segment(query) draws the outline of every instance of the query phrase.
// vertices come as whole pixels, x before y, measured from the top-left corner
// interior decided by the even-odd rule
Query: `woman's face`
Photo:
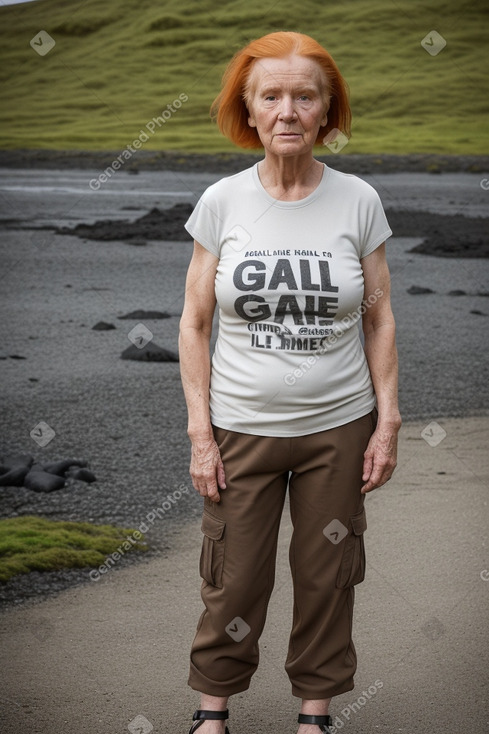
[[[255,61],[248,80],[246,100],[249,113],[248,121],[250,126],[255,127],[266,152],[280,156],[288,156],[301,155],[313,149],[320,127],[326,124],[330,98],[327,88],[327,81],[323,71],[316,61],[297,55],[281,58],[264,58]]]

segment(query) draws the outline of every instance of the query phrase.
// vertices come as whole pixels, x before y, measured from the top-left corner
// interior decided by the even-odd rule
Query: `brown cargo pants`
[[[361,493],[363,455],[375,426],[376,410],[370,414],[334,429],[295,438],[255,436],[214,428],[224,465],[227,488],[221,492],[221,500],[217,505],[205,497],[202,525],[203,536],[200,570],[203,580],[201,593],[205,608],[200,618],[191,651],[189,685],[197,691],[216,696],[229,696],[247,689],[259,659],[259,639],[263,629],[274,581],[278,531],[288,486],[293,532],[289,553],[294,592],[293,622],[285,668],[291,682],[293,695],[305,699],[330,698],[352,689],[357,657],[352,639],[354,586],[363,580],[365,572],[364,532],[366,528],[364,497]]]

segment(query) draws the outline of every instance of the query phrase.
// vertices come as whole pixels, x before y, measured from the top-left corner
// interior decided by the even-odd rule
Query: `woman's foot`
[[[298,730],[297,734],[320,734],[321,731],[317,724],[300,724]]]
[[[226,722],[224,721],[205,720],[198,728],[196,731],[196,734],[225,734],[226,728]]]
[[[226,724],[228,715],[227,706],[228,697],[216,697],[205,694],[201,694],[201,698],[199,711],[203,713],[206,712],[225,712],[225,719],[214,719],[208,718],[204,715],[196,719],[199,723],[195,730],[195,734],[229,734]]]

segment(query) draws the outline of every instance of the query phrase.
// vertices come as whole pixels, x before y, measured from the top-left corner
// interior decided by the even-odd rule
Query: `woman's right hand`
[[[202,497],[208,497],[212,502],[220,502],[220,496],[219,491],[226,488],[224,467],[221,458],[218,446],[213,438],[203,439],[193,440],[191,454],[190,473],[194,487]]]

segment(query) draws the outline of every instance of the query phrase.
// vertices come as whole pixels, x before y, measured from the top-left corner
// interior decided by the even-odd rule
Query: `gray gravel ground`
[[[129,343],[127,333],[136,324],[116,318],[137,308],[165,310],[173,317],[145,323],[160,345],[176,351],[179,315],[183,304],[185,271],[191,254],[191,242],[151,242],[141,248],[118,242],[101,243],[22,228],[12,220],[35,226],[70,226],[103,218],[135,219],[153,206],[168,207],[180,201],[194,203],[205,187],[222,175],[145,171],[136,176],[121,172],[94,192],[88,185],[101,171],[0,169],[1,336],[0,349],[2,378],[0,455],[28,452],[40,461],[74,457],[87,459],[98,480],[92,486],[73,481],[66,489],[46,495],[19,488],[3,488],[0,497],[0,517],[33,513],[61,519],[79,519],[136,527],[166,501],[166,510],[151,525],[146,538],[156,553],[172,546],[172,538],[185,522],[200,515],[201,501],[191,487],[188,475],[189,447],[185,431],[186,417],[178,364],[129,362],[118,358]],[[485,259],[447,259],[407,253],[420,240],[392,238],[388,244],[400,358],[400,403],[404,420],[432,420],[442,416],[488,415],[489,406],[487,349],[489,345],[489,299],[476,294],[489,290],[489,261]],[[470,217],[488,216],[489,192],[480,185],[484,177],[477,173],[393,173],[362,176],[376,187],[387,209],[425,210],[445,214],[463,213]],[[0,602],[18,603],[87,578],[85,571],[22,577],[1,587]],[[42,420],[54,429],[56,436],[44,449],[36,445],[29,432]],[[114,323],[116,330],[97,332],[91,327],[100,320]],[[430,288],[434,293],[413,296],[406,291],[413,285]],[[467,295],[448,295],[452,290],[463,290]]]

